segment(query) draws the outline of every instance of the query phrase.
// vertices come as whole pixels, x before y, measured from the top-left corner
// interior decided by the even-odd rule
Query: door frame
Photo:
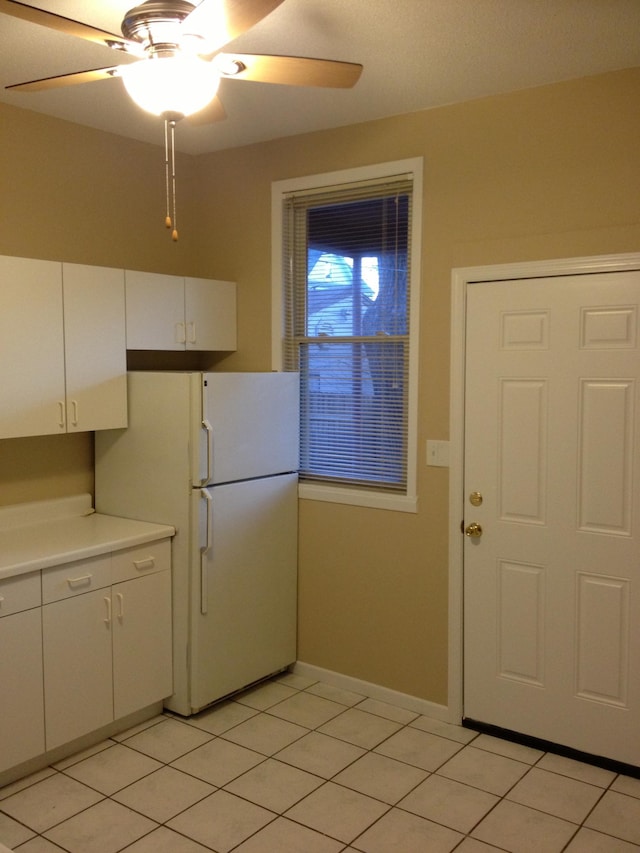
[[[640,253],[623,254],[592,256],[469,267],[453,268],[451,282],[450,404],[449,530],[448,615],[448,721],[456,724],[462,722],[464,707],[463,635],[463,576],[464,562],[463,541],[459,525],[464,515],[464,463],[466,320],[467,289],[469,285],[486,282],[632,270],[640,269]]]

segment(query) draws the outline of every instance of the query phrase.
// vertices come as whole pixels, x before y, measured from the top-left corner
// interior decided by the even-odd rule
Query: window
[[[303,496],[408,509],[415,508],[415,355],[417,300],[411,286],[416,279],[414,205],[416,160],[411,171],[395,171],[404,162],[375,168],[376,175],[364,177],[371,170],[353,170],[354,180],[320,183],[297,187],[286,181],[274,186],[274,215],[279,217],[282,295],[284,308],[281,367],[300,372],[301,394],[300,438],[301,442],[300,475]]]

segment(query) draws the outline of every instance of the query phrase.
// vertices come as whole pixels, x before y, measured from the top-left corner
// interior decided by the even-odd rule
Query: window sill
[[[298,489],[299,498],[307,500],[313,500],[396,511],[417,513],[417,496],[399,495],[363,489],[345,488],[318,484],[300,483]]]

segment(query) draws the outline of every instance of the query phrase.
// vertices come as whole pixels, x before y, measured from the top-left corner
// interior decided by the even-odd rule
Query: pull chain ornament
[[[166,210],[165,225],[167,229],[173,229],[171,236],[173,241],[177,242],[178,238],[176,204],[176,180],[175,157],[175,136],[176,118],[170,117],[165,117],[165,172],[166,194]],[[171,215],[171,207],[172,208],[173,218]]]

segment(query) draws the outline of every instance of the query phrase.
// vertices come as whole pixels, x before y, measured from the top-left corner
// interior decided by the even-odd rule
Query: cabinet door
[[[112,627],[110,590],[106,588],[45,605],[42,611],[44,662],[44,685],[46,705],[45,722],[47,751],[110,723],[113,718],[112,661]]]
[[[0,256],[0,286],[2,294],[2,309],[0,313],[0,378],[2,389],[2,404],[0,408],[0,438],[61,433],[65,431],[64,402],[64,356],[61,265],[54,262]]]
[[[112,589],[113,603],[114,718],[117,719],[169,696],[172,692],[171,576],[170,571],[162,571],[144,577],[115,584]]]
[[[0,683],[2,691],[0,737],[0,772],[45,752],[44,725],[42,646],[42,631],[39,607],[0,619]]]
[[[191,278],[185,278],[185,289],[186,348],[190,350],[228,351],[237,349],[236,332],[236,286],[234,282]]]
[[[135,271],[126,271],[126,348],[134,350],[185,350],[184,278],[180,277]]]
[[[120,270],[72,264],[63,264],[64,324],[66,380],[67,431],[71,432],[126,427],[127,421],[125,314],[124,272]]]

